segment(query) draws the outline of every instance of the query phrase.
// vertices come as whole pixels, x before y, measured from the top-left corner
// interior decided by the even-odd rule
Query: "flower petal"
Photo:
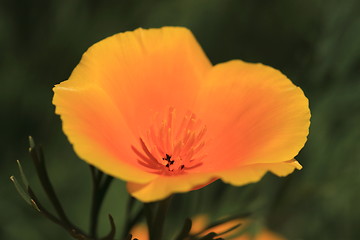
[[[124,147],[123,143],[126,138],[127,144],[137,141],[127,127],[123,118],[119,113],[114,105],[103,91],[99,88],[91,86],[81,89],[66,87],[61,86],[66,84],[62,84],[54,88],[55,94],[53,101],[56,106],[56,113],[61,115],[63,123],[63,131],[68,137],[79,157],[107,173],[125,180],[129,180],[139,182],[146,182],[154,177],[152,174],[144,172],[137,168],[133,159],[133,153],[129,147]]]
[[[165,27],[160,29],[138,29],[132,32],[120,33],[105,39],[94,45],[84,54],[79,64],[74,70],[69,79],[56,86],[53,102],[56,107],[56,113],[61,115],[64,131],[73,145],[77,154],[87,162],[114,176],[131,182],[144,183],[155,177],[155,175],[144,171],[137,163],[136,155],[131,151],[131,146],[137,144],[140,136],[154,112],[162,112],[170,106],[176,107],[180,110],[193,103],[203,77],[212,66],[190,31],[185,28],[177,27]]]
[[[194,37],[188,29],[181,27],[164,27],[159,29],[138,29],[134,31],[117,34],[94,45],[85,53],[76,71],[86,72],[86,81],[91,81],[105,91],[124,116],[127,123],[136,134],[141,127],[148,126],[149,118],[156,112],[165,112],[171,105],[180,111],[192,105],[200,86],[201,81],[206,73],[210,70],[211,64]],[[81,76],[69,81],[82,81],[85,76]]]
[[[223,172],[219,174],[223,182],[229,183],[233,185],[239,186],[259,181],[265,174],[269,171],[278,176],[282,177],[286,176],[291,173],[296,169],[300,170],[302,167],[296,160],[287,161],[278,163],[262,163],[254,164],[246,166],[232,170],[228,170]]]
[[[284,237],[274,232],[270,231],[266,229],[264,229],[259,232],[254,239],[255,240],[287,240]],[[246,236],[241,236],[238,238],[232,239],[235,240],[247,240],[252,239],[251,236],[248,236],[244,235]]]
[[[132,239],[147,240],[149,239],[149,235],[147,226],[145,224],[141,223],[136,225],[131,229],[130,234],[132,234]]]
[[[131,182],[127,182],[127,189],[131,195],[143,202],[148,202],[157,201],[165,198],[169,196],[174,193],[187,192],[193,190],[196,186],[200,185],[204,185],[209,182],[213,180],[212,174],[194,174],[186,174],[174,176],[159,176],[155,179],[147,184],[139,184]]]
[[[211,138],[211,148],[209,144],[207,164],[204,164],[203,171],[217,169],[231,169],[255,163],[270,163],[283,162],[295,157],[305,144],[308,133],[310,113],[307,99],[300,88],[296,87],[291,81],[278,71],[270,67],[259,64],[246,63],[238,59],[215,66],[209,74],[199,96],[196,111],[206,124],[208,129],[208,134]]]

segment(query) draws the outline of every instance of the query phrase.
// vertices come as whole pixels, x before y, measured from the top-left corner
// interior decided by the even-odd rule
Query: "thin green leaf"
[[[32,190],[30,186],[28,189],[28,192],[31,199],[32,204],[36,207],[38,211],[50,220],[57,224],[61,226],[65,229],[68,230],[68,226],[64,225],[59,219],[48,211],[42,206],[34,192]]]
[[[67,224],[68,226],[72,225],[64,211],[64,210],[56,194],[49,177],[47,171],[45,164],[43,151],[40,145],[36,145],[32,147],[34,148],[30,148],[30,154],[31,156],[37,172],[38,177],[43,188],[44,189],[47,196],[51,202],[61,220]],[[30,144],[33,144],[30,139]]]
[[[115,224],[112,216],[109,213],[109,219],[111,227],[110,233],[105,237],[100,240],[113,240],[115,236],[116,230]]]
[[[35,143],[33,138],[31,137],[33,136],[29,136],[29,141],[30,149],[36,148],[35,147]]]
[[[12,177],[11,175],[10,179],[14,184],[16,189],[20,195],[28,204],[32,206],[31,199],[30,197],[22,187],[13,175]]]
[[[41,212],[40,208],[38,206],[34,200],[32,199],[30,199],[31,204],[33,208],[39,212]]]
[[[19,170],[21,176],[22,182],[25,186],[27,188],[29,185],[27,178],[23,170],[23,169],[19,160],[17,160],[17,162]]]

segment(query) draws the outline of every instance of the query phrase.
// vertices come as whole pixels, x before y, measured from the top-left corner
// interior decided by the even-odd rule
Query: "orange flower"
[[[263,229],[256,233],[255,236],[251,236],[249,233],[245,232],[239,236],[237,236],[240,232],[244,230],[249,221],[244,219],[235,219],[217,226],[209,229],[201,233],[198,237],[202,237],[211,232],[219,233],[227,232],[218,236],[219,237],[230,240],[285,240],[287,239],[277,234],[266,229]],[[206,215],[201,215],[193,218],[192,228],[190,234],[195,234],[205,229],[208,224],[208,219]],[[145,224],[138,224],[131,230],[131,234],[132,234],[134,238],[141,240],[149,240],[148,234],[148,230]],[[226,231],[238,224],[243,224],[240,226],[230,231]]]
[[[137,226],[136,224],[130,232],[131,233],[133,238],[132,239],[144,240],[148,240],[149,238],[149,234],[147,226],[144,224],[138,224]]]
[[[285,238],[277,234],[266,229],[266,228],[262,229],[253,236],[245,231],[245,232],[241,234],[239,233],[247,227],[251,220],[243,219],[235,219],[211,228],[206,231],[202,232],[198,237],[202,237],[211,232],[214,232],[221,235],[217,236],[229,240],[286,240]],[[208,217],[205,215],[199,215],[194,218],[192,227],[191,234],[195,234],[199,232],[203,229],[205,229],[208,224]],[[145,234],[147,231],[145,228],[137,227],[133,229],[136,234],[143,233],[142,238],[138,238],[141,240],[146,240]],[[230,229],[238,224],[242,224],[240,226],[234,229],[230,230]]]
[[[145,202],[159,200],[177,192],[185,192],[218,179],[237,186],[258,181],[268,170],[279,176],[284,176],[301,167],[299,163],[293,159],[304,145],[308,134],[310,113],[307,99],[300,88],[296,86],[280,72],[268,66],[235,60],[213,66],[210,62],[189,30],[181,27],[164,27],[160,29],[138,29],[132,32],[120,33],[105,39],[94,45],[86,52],[68,80],[55,86],[53,103],[63,122],[63,129],[80,158],[113,176],[127,181],[128,191],[135,197]]]

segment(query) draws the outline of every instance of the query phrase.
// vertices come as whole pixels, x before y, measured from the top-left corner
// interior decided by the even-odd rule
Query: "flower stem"
[[[124,238],[129,235],[131,230],[135,224],[139,222],[143,216],[144,214],[144,208],[139,209],[134,215],[132,214],[134,206],[136,201],[134,197],[130,196],[129,197],[125,217],[125,222],[123,230],[123,236]]]
[[[172,196],[168,197],[168,198],[158,202],[156,205],[157,205],[157,210],[155,215],[153,215],[154,209],[155,208],[154,203],[151,203],[145,204],[145,209],[148,226],[149,232],[149,236],[150,240],[162,240],[163,234],[163,229],[167,212],[170,204],[171,202]]]
[[[44,157],[44,154],[41,146],[32,144],[33,146],[30,147],[29,151],[36,169],[40,182],[47,196],[51,202],[57,213],[60,218],[66,226],[71,227],[72,225],[70,221],[65,213],[61,204],[56,194],[49,177],[46,169]]]
[[[146,218],[146,220],[148,228],[149,238],[151,240],[155,237],[151,236],[153,235],[153,231],[150,229],[153,229],[153,223],[154,225],[153,217],[154,203],[144,203],[144,210]]]
[[[97,170],[92,166],[90,166],[91,174],[92,172],[93,184],[92,206],[91,208],[90,227],[90,236],[94,238],[98,237],[97,236],[97,232],[98,220],[100,211],[102,204],[103,201],[107,191],[113,179],[114,178],[110,176],[106,176],[106,177],[102,184],[102,178],[104,174],[99,170]]]

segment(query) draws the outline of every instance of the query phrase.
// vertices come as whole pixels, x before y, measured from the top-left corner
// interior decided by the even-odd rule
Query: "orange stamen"
[[[150,172],[162,175],[174,175],[183,174],[187,171],[198,167],[202,165],[202,159],[205,157],[201,153],[205,145],[204,137],[206,132],[206,128],[196,116],[193,112],[187,112],[183,118],[179,126],[174,126],[175,109],[170,107],[164,121],[158,121],[147,130],[146,138],[140,137],[140,144],[142,151],[139,151],[136,147],[132,146],[132,149],[138,158],[138,163],[149,170]]]

